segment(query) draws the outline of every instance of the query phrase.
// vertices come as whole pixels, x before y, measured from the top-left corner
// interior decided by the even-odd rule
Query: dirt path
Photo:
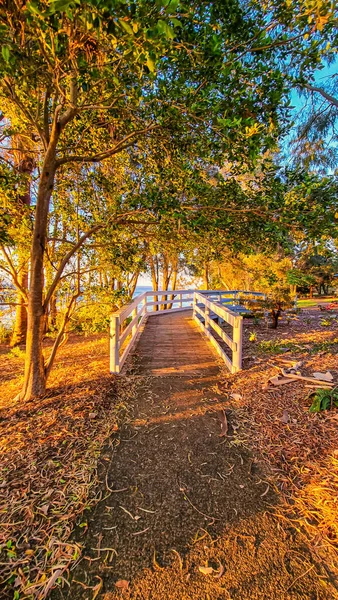
[[[138,392],[133,404],[128,405],[129,422],[121,431],[121,441],[112,453],[108,448],[102,459],[102,477],[108,490],[106,499],[100,502],[78,533],[78,539],[85,543],[84,558],[72,574],[73,580],[69,588],[65,585],[60,592],[62,598],[84,600],[126,598],[134,600],[207,600],[234,599],[322,600],[334,598],[324,579],[325,572],[313,560],[308,548],[295,530],[284,528],[272,513],[279,501],[257,456],[236,443],[237,415],[226,392],[225,377],[212,350],[189,317],[182,319],[178,329],[176,315],[164,315],[153,320],[143,334],[137,349],[139,356],[128,376],[133,385],[138,381]],[[224,409],[229,428],[226,436],[220,437]],[[128,581],[128,590],[115,585],[122,579]],[[123,387],[129,383],[126,377],[120,387],[120,398],[123,402]]]

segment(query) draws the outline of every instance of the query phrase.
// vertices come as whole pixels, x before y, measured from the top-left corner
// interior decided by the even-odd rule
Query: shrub
[[[319,412],[325,410],[331,409],[335,407],[338,408],[338,388],[330,389],[325,388],[317,390],[315,393],[312,404],[310,408],[310,412]]]

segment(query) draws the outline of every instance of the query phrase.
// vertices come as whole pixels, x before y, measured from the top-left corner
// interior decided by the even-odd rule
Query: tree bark
[[[27,400],[34,396],[43,395],[46,389],[46,376],[42,346],[45,324],[45,310],[43,304],[44,271],[43,273],[49,205],[54,183],[56,168],[55,156],[56,152],[56,141],[48,148],[41,175],[41,180],[38,192],[36,208],[34,229],[31,250],[30,286],[28,297],[28,311],[25,368],[24,381],[22,389],[19,395],[20,399]]]
[[[162,288],[163,290],[167,290],[169,285],[170,277],[169,262],[168,257],[166,253],[163,253],[163,259],[162,280]],[[163,295],[161,299],[164,304],[161,304],[161,310],[165,310],[167,307],[166,299],[167,301],[168,297],[164,295]]]
[[[12,139],[16,148],[13,153],[15,164],[15,168],[19,174],[23,175],[25,179],[23,192],[18,197],[18,204],[24,213],[26,207],[30,206],[31,202],[31,178],[34,167],[34,161],[27,154],[21,135],[17,135]],[[17,304],[15,322],[10,347],[14,347],[25,342],[27,331],[27,311],[26,302],[19,289],[17,299]],[[26,257],[22,255],[18,247],[18,281],[21,288],[28,289],[28,261]]]
[[[152,285],[153,291],[157,291],[158,289],[158,279],[157,275],[154,261],[153,257],[150,253],[149,256],[149,261],[151,273]],[[159,308],[157,304],[153,307],[154,311],[158,311]],[[154,296],[154,301],[157,302],[158,300],[158,296]]]
[[[17,303],[15,318],[15,322],[10,344],[11,348],[25,343],[26,336],[27,332],[27,310],[26,301],[19,292],[18,294],[17,299]],[[24,289],[28,289],[28,274],[26,266],[22,266],[22,267],[18,274],[18,280],[20,284]]]
[[[209,267],[208,262],[205,262],[204,265],[203,273],[204,287],[207,291],[209,288]]]
[[[178,257],[174,257],[173,264],[171,274],[171,288],[172,290],[176,290],[177,279],[178,273]],[[174,300],[174,294],[172,294],[168,297],[171,301]],[[173,306],[171,302],[168,306],[169,310]]]

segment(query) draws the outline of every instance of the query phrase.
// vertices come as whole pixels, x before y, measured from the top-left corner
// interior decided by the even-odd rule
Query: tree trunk
[[[290,294],[291,298],[294,298],[296,296],[297,292],[297,285],[293,284],[291,284],[290,287]]]
[[[135,292],[139,276],[140,272],[140,270],[137,270],[133,275],[129,283],[129,295],[131,299],[132,299]]]
[[[23,387],[19,395],[20,399],[27,400],[35,396],[44,394],[46,389],[46,377],[42,345],[45,323],[45,309],[43,304],[44,268],[44,254],[45,250],[49,204],[53,188],[56,168],[55,161],[55,145],[47,151],[41,176],[36,205],[34,229],[31,250],[30,282],[28,298],[28,310],[27,329],[25,371]]]
[[[209,267],[208,262],[205,262],[204,265],[203,275],[204,287],[207,291],[209,288]]]
[[[279,306],[275,309],[271,309],[271,315],[272,321],[271,328],[273,329],[277,329],[278,325],[278,320],[282,311],[282,309],[280,305],[277,305]]]
[[[23,192],[18,195],[18,204],[24,214],[26,207],[31,205],[31,178],[34,167],[34,161],[29,155],[28,158],[22,136],[16,135],[13,140],[16,148],[13,153],[15,162],[15,168],[19,174],[23,175],[25,179]],[[11,346],[13,347],[25,342],[27,330],[27,309],[25,300],[19,291],[17,298],[18,304],[16,310],[16,315],[14,328],[11,340]],[[27,257],[22,256],[19,247],[18,252],[18,279],[20,286],[26,290],[28,289],[28,262]]]
[[[163,254],[163,260],[162,281],[162,288],[163,290],[167,290],[169,285],[170,276],[169,267],[169,263],[168,258],[166,254]],[[164,304],[161,305],[161,310],[166,310],[167,306],[166,300],[169,298],[167,296],[163,295],[161,299]]]
[[[50,300],[49,307],[49,320],[48,329],[54,330],[56,328],[57,314],[57,299],[56,294],[53,294]]]
[[[150,253],[149,257],[149,261],[151,272],[152,285],[153,291],[157,291],[158,289],[158,279],[155,266],[154,260],[152,255]],[[159,309],[158,305],[153,306],[154,310],[154,311],[158,311]],[[157,302],[158,300],[158,296],[154,296],[154,301]]]
[[[174,259],[173,264],[171,275],[171,289],[174,290],[176,289],[177,280],[178,272],[178,257]],[[169,296],[169,299],[172,301],[175,297],[173,293],[172,295]],[[168,306],[169,310],[170,309],[172,308],[172,304],[171,302]]]
[[[27,312],[26,301],[19,292],[18,294],[17,299],[18,304],[16,308],[15,322],[10,344],[11,348],[25,343],[26,336],[27,332]],[[18,280],[20,284],[24,289],[28,289],[28,276],[27,269],[24,265],[18,274]]]
[[[313,285],[310,285],[309,296],[310,299],[314,298],[313,297]]]

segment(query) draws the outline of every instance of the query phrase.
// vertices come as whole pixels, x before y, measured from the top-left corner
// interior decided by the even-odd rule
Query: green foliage
[[[318,389],[314,395],[312,404],[310,408],[310,412],[318,412],[323,411],[334,408],[338,408],[338,388],[330,389],[325,388],[325,389]]]
[[[7,326],[1,323],[0,324],[0,343],[5,343],[9,342],[11,334],[11,329]]]
[[[69,326],[69,331],[82,332],[86,334],[108,332],[110,319],[111,314],[121,305],[127,302],[128,298],[125,290],[112,292],[103,288],[92,289],[87,290],[83,298],[79,303],[71,318]],[[59,318],[63,318],[61,314]]]

